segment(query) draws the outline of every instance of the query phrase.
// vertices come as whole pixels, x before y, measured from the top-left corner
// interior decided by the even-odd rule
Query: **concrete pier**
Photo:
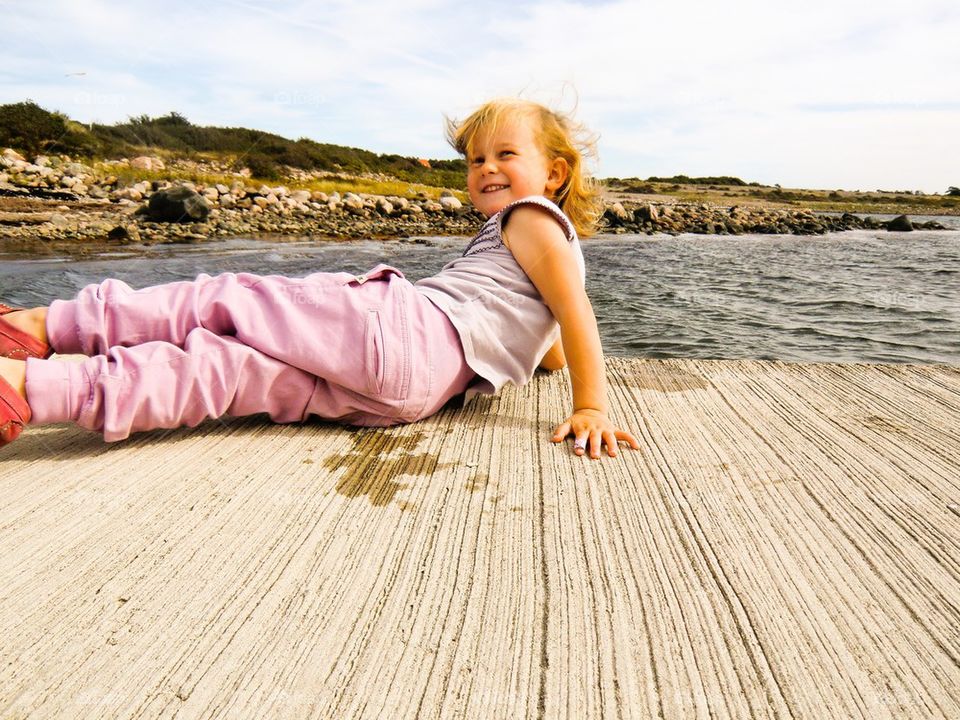
[[[960,368],[947,366],[794,364],[762,361],[613,360],[607,362],[613,417],[640,439],[642,449],[591,461],[549,442],[549,433],[570,408],[567,372],[538,374],[533,383],[408,426],[368,431],[319,422],[277,427],[260,417],[206,422],[198,428],[142,433],[115,445],[70,426],[31,428],[0,456],[0,718],[200,718],[960,718]]]

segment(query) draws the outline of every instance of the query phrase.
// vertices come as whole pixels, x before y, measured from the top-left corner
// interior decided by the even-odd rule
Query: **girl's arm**
[[[517,261],[531,279],[560,325],[562,347],[568,363],[573,393],[573,412],[556,430],[552,440],[559,442],[572,433],[586,446],[574,447],[577,453],[589,452],[592,457],[599,458],[602,444],[606,443],[608,455],[616,456],[619,439],[626,440],[637,450],[639,445],[633,436],[616,428],[608,418],[606,372],[596,320],[590,302],[582,285],[574,253],[560,226],[548,211],[532,204],[514,209],[509,216],[509,248]]]

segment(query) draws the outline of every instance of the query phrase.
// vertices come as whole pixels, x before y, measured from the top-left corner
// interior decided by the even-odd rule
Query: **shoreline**
[[[37,157],[32,164],[9,148],[0,155],[0,254],[82,257],[114,249],[174,243],[195,243],[236,237],[281,239],[310,237],[330,241],[409,238],[421,236],[473,236],[485,218],[451,190],[442,190],[438,199],[409,187],[406,196],[345,192],[326,192],[282,185],[271,186],[243,176],[206,183],[186,181],[166,172],[159,158],[141,157],[126,162],[130,168],[142,168],[161,178],[130,183],[105,173],[119,164],[93,167],[62,157]],[[948,230],[938,222],[911,223],[904,215],[888,222],[844,213],[835,216],[807,208],[746,204],[728,206],[659,196],[655,200],[607,190],[597,234],[782,234],[813,235],[857,229]]]
[[[161,222],[146,215],[147,201],[120,202],[90,198],[62,199],[0,189],[0,255],[87,257],[115,250],[131,250],[169,244],[192,244],[235,238],[263,239],[278,242],[308,238],[319,241],[390,240],[426,237],[473,236],[485,220],[479,212],[447,195],[444,205],[428,199],[348,193],[297,203],[285,186],[238,189],[251,208],[210,207],[206,219],[192,222]],[[849,214],[826,214],[811,210],[711,205],[702,203],[620,201],[607,204],[596,234],[678,235],[683,234],[734,235],[754,234],[813,235],[863,229],[898,229],[894,222]],[[916,223],[903,216],[895,220],[909,223],[909,229],[950,229],[937,222]],[[255,212],[257,201],[270,203]]]

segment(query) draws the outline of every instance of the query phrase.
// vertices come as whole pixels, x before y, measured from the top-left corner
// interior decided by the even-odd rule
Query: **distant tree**
[[[952,196],[960,196],[960,187],[950,186],[947,191],[945,195]]]
[[[31,155],[43,152],[67,133],[67,129],[64,116],[47,111],[29,100],[25,102],[0,106],[0,145],[9,146],[25,151]]]
[[[50,152],[58,152],[89,155],[97,150],[97,142],[81,124],[71,121],[61,113],[47,111],[28,99],[20,103],[0,105],[0,147],[10,147],[24,151],[30,156]]]

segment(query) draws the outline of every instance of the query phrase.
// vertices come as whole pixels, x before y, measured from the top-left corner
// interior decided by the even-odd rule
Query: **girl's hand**
[[[626,440],[633,449],[640,449],[639,443],[631,433],[617,429],[602,411],[590,409],[577,410],[564,422],[556,428],[552,441],[556,443],[561,442],[572,433],[575,437],[574,446],[574,453],[581,456],[589,450],[591,458],[599,459],[602,445],[606,443],[609,456],[616,458],[619,440]]]

